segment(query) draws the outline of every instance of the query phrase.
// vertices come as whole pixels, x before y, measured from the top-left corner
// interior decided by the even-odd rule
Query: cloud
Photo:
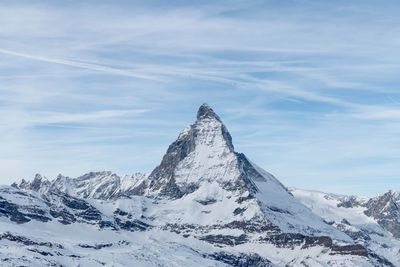
[[[139,114],[142,114],[147,111],[139,109],[140,110],[103,110],[94,112],[84,113],[69,113],[47,112],[36,113],[36,119],[32,119],[34,123],[44,124],[59,123],[70,123],[87,122],[91,122],[101,120],[106,120],[111,118],[122,117],[132,117]]]
[[[365,176],[371,177],[380,171],[384,177],[393,177],[395,170],[398,127],[399,113],[393,99],[400,97],[398,76],[400,55],[398,49],[399,17],[395,9],[383,4],[346,2],[342,5],[302,0],[279,5],[272,1],[234,1],[228,5],[223,1],[209,1],[177,3],[156,1],[142,2],[93,3],[85,0],[79,5],[63,2],[39,1],[35,3],[7,1],[0,8],[0,81],[0,138],[6,143],[0,156],[0,173],[5,181],[12,181],[17,176],[30,176],[37,171],[77,173],[106,166],[122,173],[144,169],[149,170],[156,165],[164,150],[175,137],[179,129],[192,121],[197,107],[201,102],[210,102],[225,120],[237,143],[236,147],[279,175],[289,184],[301,184],[310,187],[321,177],[320,187],[325,183],[337,188],[343,185],[334,178],[351,172],[359,158],[369,162],[364,169],[352,172],[349,184]],[[6,168],[11,161],[15,172]],[[369,186],[364,192],[372,193]],[[146,154],[146,161],[139,156]]]
[[[147,75],[135,74],[134,72],[127,70],[113,68],[111,67],[103,66],[96,64],[74,61],[62,59],[56,59],[38,56],[26,54],[8,50],[0,49],[0,53],[7,55],[20,57],[32,60],[35,60],[44,62],[58,64],[78,68],[88,69],[89,70],[103,72],[110,74],[116,75],[120,75],[143,79],[154,80],[160,80],[155,77],[151,77]]]
[[[374,120],[400,120],[400,107],[366,107],[351,115],[357,118],[363,119]]]

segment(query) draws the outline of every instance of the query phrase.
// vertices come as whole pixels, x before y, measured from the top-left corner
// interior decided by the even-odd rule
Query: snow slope
[[[257,242],[257,240],[235,243],[211,242],[201,237],[205,235],[235,240],[235,237],[248,233],[249,229],[224,226],[216,227],[205,224],[200,228],[196,225],[187,229],[178,227],[168,228],[169,213],[177,216],[179,208],[165,203],[156,203],[151,199],[139,196],[114,200],[89,199],[85,200],[69,198],[66,202],[63,194],[52,196],[51,206],[36,192],[20,190],[10,187],[1,187],[0,192],[1,198],[0,206],[4,208],[4,201],[18,205],[17,211],[31,220],[24,222],[20,218],[0,216],[0,260],[8,266],[140,266],[290,266],[303,266],[304,262],[316,266],[325,266],[329,262],[331,266],[372,266],[369,258],[353,255],[331,254],[332,250],[323,246],[315,246],[305,247],[301,244],[282,244],[278,245],[268,242]],[[60,217],[52,217],[54,208],[67,213],[74,219],[69,222],[60,220]],[[142,229],[129,224],[138,220],[152,224]],[[268,232],[252,229],[249,233],[261,237]],[[160,217],[152,218],[152,214]],[[173,206],[177,210],[170,210]]]
[[[295,188],[291,188],[290,190],[296,198],[311,209],[312,211],[331,223],[349,234],[357,237],[357,241],[370,249],[379,255],[388,259],[396,266],[400,266],[400,240],[394,237],[392,233],[383,228],[374,217],[368,216],[368,205],[369,199],[352,196],[330,194],[317,191],[303,190]],[[353,205],[345,204],[352,200]]]
[[[38,175],[31,182],[23,181],[10,187],[0,187],[0,260],[11,266],[27,265],[32,266],[54,265],[79,266],[249,266],[393,266],[397,264],[395,250],[398,241],[385,228],[395,231],[396,203],[392,195],[372,201],[334,197],[328,199],[317,194],[302,193],[298,190],[291,192],[272,175],[253,163],[244,155],[235,151],[231,136],[220,118],[208,105],[204,104],[199,109],[195,123],[185,128],[169,147],[160,164],[149,175],[139,174],[121,177],[110,172],[92,172],[76,178],[71,178],[60,175],[51,181]],[[352,207],[354,214],[348,215],[337,203]],[[376,219],[379,208],[386,210],[384,218]],[[349,222],[344,223],[341,217],[349,215]],[[389,242],[389,247],[382,249],[384,242]],[[364,215],[367,210],[371,216]]]

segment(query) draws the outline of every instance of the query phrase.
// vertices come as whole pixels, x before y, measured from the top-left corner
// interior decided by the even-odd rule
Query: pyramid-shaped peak
[[[197,113],[197,120],[201,120],[207,118],[211,119],[215,119],[219,121],[221,121],[219,117],[214,111],[207,103],[203,103],[199,108],[198,112]]]

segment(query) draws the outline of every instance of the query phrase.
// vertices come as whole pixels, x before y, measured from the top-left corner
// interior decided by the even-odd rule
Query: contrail
[[[78,68],[85,69],[102,72],[110,74],[126,76],[142,79],[156,81],[162,81],[161,79],[151,76],[133,73],[127,70],[119,69],[111,67],[90,63],[81,62],[68,60],[64,59],[57,59],[38,56],[17,52],[3,49],[2,49],[0,47],[0,53],[2,54],[20,57],[32,60],[51,63],[68,66]]]

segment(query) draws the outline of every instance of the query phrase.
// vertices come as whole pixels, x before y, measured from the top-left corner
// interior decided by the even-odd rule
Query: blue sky
[[[152,170],[159,162],[168,145],[175,139],[181,129],[194,121],[197,108],[203,102],[209,103],[222,118],[233,136],[235,148],[275,175],[286,185],[332,192],[374,195],[389,189],[400,190],[400,16],[400,4],[395,1],[154,1],[29,1],[2,1],[0,8],[0,152],[0,183],[6,184],[21,178],[31,178],[37,171],[51,178],[60,173],[74,177],[93,170],[111,170],[121,174]]]

